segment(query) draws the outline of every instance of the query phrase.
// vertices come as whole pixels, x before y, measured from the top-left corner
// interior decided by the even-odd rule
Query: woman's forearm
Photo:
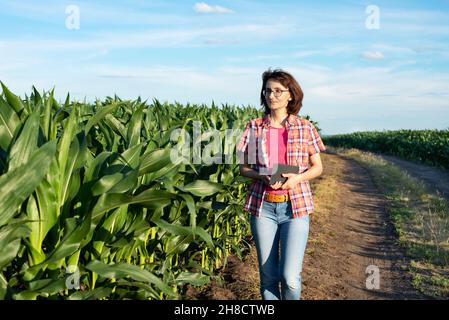
[[[321,175],[322,173],[322,166],[318,166],[314,165],[316,166],[311,166],[308,170],[303,173],[299,174],[299,178],[300,182],[307,181],[311,180]]]
[[[262,176],[255,170],[250,167],[245,166],[240,168],[240,174],[245,177],[257,180],[261,180],[262,178]]]

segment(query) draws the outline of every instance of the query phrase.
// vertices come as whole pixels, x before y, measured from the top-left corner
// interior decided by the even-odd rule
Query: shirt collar
[[[284,126],[286,127],[289,126],[293,126],[295,123],[295,117],[293,114],[289,114],[288,118],[287,116],[287,121],[286,121]],[[270,114],[268,114],[264,116],[262,120],[262,126],[267,127],[271,124],[271,118]]]

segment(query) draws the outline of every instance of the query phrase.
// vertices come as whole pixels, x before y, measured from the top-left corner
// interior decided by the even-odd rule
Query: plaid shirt
[[[287,150],[287,164],[292,165],[298,165],[300,174],[309,168],[309,157],[326,149],[314,125],[310,121],[291,114],[287,118],[284,125],[288,131]],[[270,116],[267,115],[262,118],[253,119],[248,123],[242,136],[237,146],[237,150],[241,164],[245,163],[250,164],[252,168],[260,173],[269,173],[269,168],[266,138],[268,127],[270,124]],[[288,190],[292,206],[293,216],[295,218],[301,217],[313,213],[314,209],[312,194],[309,181],[303,181],[293,188]],[[265,186],[263,182],[259,180],[254,180],[249,189],[245,201],[244,210],[255,216],[259,216],[262,210],[263,201],[265,194]]]

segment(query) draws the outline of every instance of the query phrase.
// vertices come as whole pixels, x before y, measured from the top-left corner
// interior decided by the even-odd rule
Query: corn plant
[[[245,239],[249,232],[246,213],[241,210],[246,190],[246,180],[238,177],[238,166],[234,164],[196,164],[191,161],[171,161],[170,153],[175,144],[170,138],[173,131],[180,128],[192,133],[194,121],[200,121],[204,130],[217,129],[223,139],[226,128],[242,128],[248,120],[260,114],[255,108],[247,108],[168,104],[162,104],[156,100],[149,104],[140,100],[124,101],[117,97],[108,97],[103,101],[92,103],[71,101],[68,94],[64,103],[56,102],[53,91],[40,93],[34,87],[30,96],[23,99],[15,95],[2,83],[3,94],[0,98],[0,299],[176,299],[187,284],[200,286],[209,282],[216,269],[226,264],[226,257],[232,253],[242,254],[247,246]],[[234,153],[234,147],[227,146],[226,153]]]
[[[327,144],[338,147],[353,148],[374,152],[390,154],[414,161],[440,167],[445,169],[449,168],[449,130],[404,130],[392,130],[365,132],[358,132],[347,134],[329,136],[324,138]]]

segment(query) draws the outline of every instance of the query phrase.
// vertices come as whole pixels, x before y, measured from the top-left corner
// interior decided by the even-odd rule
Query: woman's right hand
[[[268,185],[273,189],[276,190],[282,187],[282,182],[279,182],[279,181],[273,184],[269,185],[270,180],[271,177],[267,175],[261,175],[261,179],[264,184],[267,185]]]

